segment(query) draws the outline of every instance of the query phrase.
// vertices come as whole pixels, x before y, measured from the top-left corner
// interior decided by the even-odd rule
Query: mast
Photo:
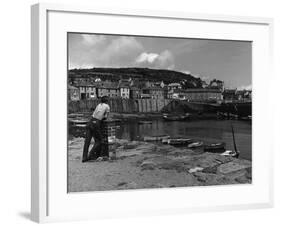
[[[233,144],[235,152],[237,156],[236,155],[237,159],[239,155],[239,151],[237,149],[235,138],[233,126],[231,123],[232,134],[233,140]]]

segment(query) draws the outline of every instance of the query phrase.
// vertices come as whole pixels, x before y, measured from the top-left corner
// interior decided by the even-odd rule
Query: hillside
[[[98,77],[104,80],[109,80],[116,81],[120,79],[127,79],[129,78],[142,80],[147,81],[162,81],[167,84],[175,82],[181,82],[184,88],[202,88],[202,82],[200,78],[196,78],[190,74],[186,74],[181,72],[170,70],[157,69],[141,68],[93,68],[91,69],[74,69],[70,70],[68,75],[70,79],[75,78],[93,78]]]

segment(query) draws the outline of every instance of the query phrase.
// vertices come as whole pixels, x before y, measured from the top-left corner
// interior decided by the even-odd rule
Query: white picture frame
[[[264,87],[261,75],[266,72],[270,81],[271,69],[273,20],[268,18],[244,17],[219,15],[193,14],[182,12],[171,12],[136,10],[110,9],[104,9],[92,7],[72,6],[40,3],[32,6],[31,18],[32,26],[31,40],[32,46],[32,95],[31,100],[32,104],[31,115],[32,121],[31,128],[32,132],[31,159],[31,219],[37,222],[43,222],[117,217],[124,216],[182,213],[196,211],[209,211],[273,207],[273,161],[272,144],[265,142],[271,139],[270,134],[262,131],[272,131],[273,126],[268,97],[270,87]],[[66,64],[66,42],[65,31],[132,34],[164,36],[221,39],[245,40],[253,42],[253,177],[252,185],[202,187],[125,191],[101,192],[70,194],[66,194],[66,161],[65,157],[66,149],[66,122],[65,117],[66,101],[65,97],[66,93],[65,81],[67,73]],[[103,27],[89,26],[98,18]],[[179,26],[189,25],[190,31],[180,31]],[[116,18],[120,19],[118,27],[110,25]],[[153,23],[159,26],[159,30],[151,28]],[[128,30],[134,22],[136,28]],[[164,23],[167,23],[167,30],[162,28]],[[56,140],[54,136],[61,137],[62,141]],[[54,83],[54,74],[56,74],[56,80]],[[59,116],[54,117],[56,111]],[[162,197],[166,198],[164,203]],[[239,197],[235,196],[239,192]]]

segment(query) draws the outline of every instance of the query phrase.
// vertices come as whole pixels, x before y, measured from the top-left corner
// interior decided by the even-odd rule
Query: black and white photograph
[[[252,41],[199,39],[192,38],[144,36],[82,33],[68,32],[67,37],[67,135],[67,192],[107,191],[135,189],[171,188],[199,186],[252,184]]]

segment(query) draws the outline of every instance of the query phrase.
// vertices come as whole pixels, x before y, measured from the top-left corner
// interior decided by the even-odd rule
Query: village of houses
[[[214,79],[208,83],[204,81],[202,83],[202,88],[192,88],[184,89],[180,83],[172,83],[166,84],[162,81],[143,81],[135,80],[131,78],[127,79],[121,79],[118,81],[103,81],[98,77],[93,78],[78,78],[74,80],[68,81],[68,100],[72,101],[76,101],[88,99],[96,99],[106,95],[110,98],[135,99],[174,99],[183,100],[191,102],[204,102],[211,103],[232,102],[236,101],[243,102],[251,101],[252,97],[252,90],[247,90],[229,89],[224,87],[224,82],[219,80]]]

